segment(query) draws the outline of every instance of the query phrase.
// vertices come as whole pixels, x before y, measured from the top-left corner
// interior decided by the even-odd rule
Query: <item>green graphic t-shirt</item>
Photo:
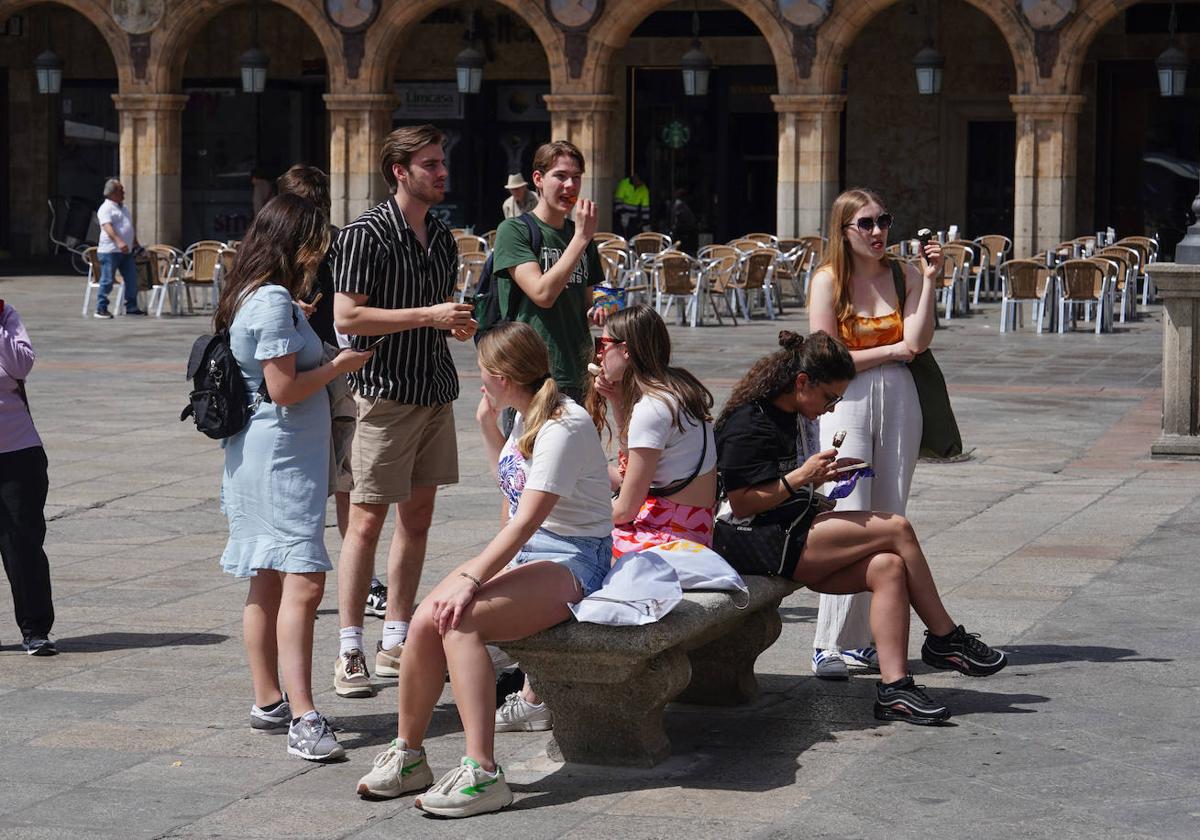
[[[531,325],[545,341],[549,350],[552,375],[560,387],[582,390],[587,366],[594,352],[587,314],[592,302],[589,287],[603,283],[603,274],[596,245],[591,243],[574,269],[565,288],[549,308],[541,308],[522,293],[515,320]],[[575,225],[568,219],[562,229],[555,229],[533,216],[542,233],[541,253],[536,255],[532,252],[528,227],[518,218],[504,220],[497,230],[493,260],[493,274],[499,281],[500,312],[507,312],[514,284],[510,273],[513,267],[533,261],[538,262],[544,273],[557,263],[574,235]]]

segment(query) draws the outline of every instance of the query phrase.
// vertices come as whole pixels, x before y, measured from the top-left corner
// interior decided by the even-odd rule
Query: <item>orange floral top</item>
[[[903,322],[901,314],[894,310],[883,316],[875,317],[856,315],[850,320],[839,322],[839,337],[849,350],[862,350],[897,343],[903,339]]]

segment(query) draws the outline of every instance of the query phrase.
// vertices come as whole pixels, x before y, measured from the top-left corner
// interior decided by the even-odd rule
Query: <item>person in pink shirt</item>
[[[33,367],[35,353],[17,311],[0,299],[0,553],[12,591],[16,618],[23,636],[23,647],[30,655],[47,656],[58,652],[49,637],[54,618],[48,559],[43,548],[46,531],[44,508],[48,490],[47,457],[33,422],[24,388],[24,381]]]

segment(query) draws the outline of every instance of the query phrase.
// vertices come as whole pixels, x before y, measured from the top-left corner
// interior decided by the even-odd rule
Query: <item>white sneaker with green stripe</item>
[[[476,761],[468,757],[463,757],[459,766],[449,772],[426,792],[415,800],[415,806],[425,812],[445,817],[458,818],[501,810],[513,802],[513,795],[505,780],[502,769],[498,764],[494,774],[483,770]]]
[[[424,749],[410,749],[403,740],[394,739],[387,750],[376,756],[373,768],[358,781],[357,792],[361,797],[381,799],[397,798],[407,792],[425,789],[432,784],[433,778]]]

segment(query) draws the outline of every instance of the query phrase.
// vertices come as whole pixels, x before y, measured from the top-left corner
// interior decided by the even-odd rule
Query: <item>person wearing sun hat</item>
[[[510,192],[510,197],[503,202],[502,211],[504,219],[516,218],[526,212],[530,212],[536,207],[538,199],[537,194],[529,189],[529,185],[520,173],[509,174],[505,188]]]

